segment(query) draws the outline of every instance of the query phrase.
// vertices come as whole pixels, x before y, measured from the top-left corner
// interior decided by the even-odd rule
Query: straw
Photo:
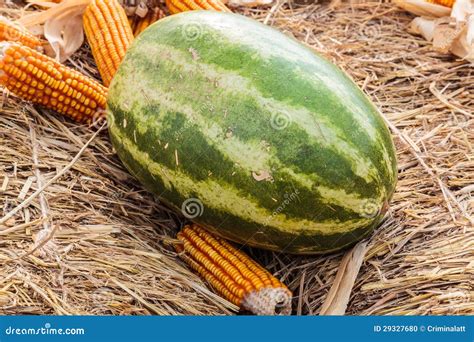
[[[474,314],[474,235],[473,222],[474,200],[474,70],[472,66],[452,56],[434,52],[423,39],[407,33],[406,28],[413,17],[387,3],[313,3],[301,5],[280,1],[267,8],[237,10],[295,37],[344,69],[374,101],[384,115],[393,133],[399,165],[399,180],[389,213],[381,226],[363,243],[365,256],[359,253],[356,262],[349,262],[350,250],[324,256],[302,257],[245,248],[253,257],[285,282],[295,294],[293,314],[319,314],[323,306],[325,312],[360,315],[379,314]],[[0,220],[14,210],[0,225],[0,314],[48,314],[219,315],[236,313],[236,308],[215,294],[212,289],[182,263],[169,246],[183,221],[142,188],[126,171],[114,153],[106,132],[79,125],[43,109],[35,108],[11,95],[3,94],[0,119]],[[90,53],[85,46],[68,64],[89,75],[98,76]],[[1,12],[13,18],[20,13],[18,9],[10,8]],[[31,198],[40,187],[45,189]]]

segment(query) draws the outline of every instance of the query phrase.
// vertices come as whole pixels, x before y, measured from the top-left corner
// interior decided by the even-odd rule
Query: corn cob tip
[[[222,296],[239,307],[258,315],[287,315],[291,313],[291,305],[292,295],[288,288],[261,266],[244,253],[223,239],[213,236],[196,224],[185,226],[178,234],[179,243],[175,245],[175,249],[180,253],[179,255],[192,269],[198,273]]]
[[[291,315],[291,308],[292,294],[287,288],[281,288],[267,287],[259,290],[250,292],[243,299],[241,307],[257,315]]]

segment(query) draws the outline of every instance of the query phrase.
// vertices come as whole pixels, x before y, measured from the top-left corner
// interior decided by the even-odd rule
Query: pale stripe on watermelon
[[[338,233],[345,233],[356,229],[371,223],[374,220],[368,218],[361,220],[345,221],[338,224],[332,220],[325,222],[316,222],[305,220],[296,220],[288,219],[285,215],[281,214],[273,215],[272,211],[267,210],[259,206],[256,199],[248,198],[242,198],[239,194],[239,189],[233,187],[228,184],[221,184],[210,177],[205,180],[198,181],[185,173],[168,168],[162,164],[155,161],[147,153],[140,150],[135,143],[122,134],[115,124],[110,128],[113,135],[126,149],[135,162],[146,167],[151,174],[163,180],[166,187],[170,191],[174,186],[184,199],[194,196],[208,200],[212,208],[224,211],[247,220],[254,221],[262,225],[267,225],[282,231],[290,233],[301,232],[312,233],[316,232],[324,235],[328,235]],[[273,219],[268,219],[273,216]]]
[[[144,59],[141,64],[145,66],[152,65],[156,66],[156,60],[163,60],[159,64],[164,67],[162,72],[172,72],[165,63],[171,61],[169,67],[179,66],[183,73],[182,90],[178,98],[169,90],[163,90],[165,79],[151,79],[147,77],[150,69],[133,70],[134,78],[139,79],[139,91],[146,95],[150,102],[142,105],[149,105],[152,101],[173,112],[178,108],[192,122],[196,123],[213,138],[213,132],[219,134],[216,130],[215,118],[202,115],[204,111],[197,109],[204,100],[210,103],[218,103],[222,97],[237,95],[246,98],[251,98],[258,102],[259,107],[271,114],[264,119],[269,124],[273,116],[288,117],[292,124],[297,125],[316,141],[326,148],[334,149],[335,154],[344,155],[348,158],[355,174],[368,182],[379,179],[380,173],[372,167],[372,163],[367,156],[361,155],[359,150],[343,139],[348,134],[343,132],[322,117],[315,121],[314,114],[304,107],[293,107],[284,102],[273,99],[265,99],[260,92],[245,79],[234,72],[219,70],[218,66],[195,62],[191,63],[190,52],[184,53],[171,48],[156,44],[141,52]],[[219,147],[228,155],[235,155],[239,163],[254,163],[256,158],[249,158],[240,154],[242,151],[234,147],[236,139],[224,139]],[[209,79],[209,89],[200,88],[198,93],[193,92],[191,80],[199,77]],[[134,92],[124,92],[123,101],[134,101]],[[211,93],[217,82],[220,89],[224,89],[221,93],[215,94]],[[146,121],[146,116],[138,115],[142,111],[136,110],[136,120]],[[254,157],[261,157],[261,151],[255,151],[259,156]],[[159,120],[151,125],[159,126]],[[192,100],[196,101],[196,105],[192,105]],[[214,108],[216,112],[223,108]],[[207,129],[203,125],[207,125],[211,127]],[[143,129],[150,126],[142,125]],[[166,53],[160,54],[165,49]],[[159,135],[159,130],[154,132]],[[269,154],[265,159],[270,159]],[[244,144],[244,148],[249,146]],[[260,169],[264,169],[263,164]]]
[[[380,134],[386,130],[385,124],[376,109],[360,91],[353,91],[357,88],[347,76],[327,61],[321,58],[314,58],[315,53],[308,48],[302,48],[301,43],[291,39],[282,40],[280,32],[267,27],[261,27],[261,34],[244,34],[234,28],[243,24],[243,20],[253,21],[247,18],[230,14],[222,16],[217,26],[215,16],[200,14],[199,20],[193,21],[189,17],[183,16],[172,18],[173,23],[169,25],[161,21],[161,33],[168,31],[174,33],[158,37],[150,35],[139,37],[150,42],[145,48],[152,48],[158,44],[165,44],[171,47],[178,48],[192,56],[199,56],[197,61],[215,65],[228,71],[234,71],[243,76],[254,81],[262,79],[256,86],[263,94],[272,96],[279,95],[283,99],[295,100],[294,94],[305,90],[305,83],[310,85],[307,89],[307,98],[291,104],[296,107],[312,102],[313,106],[309,108],[312,112],[318,106],[319,100],[314,92],[314,84],[324,84],[327,94],[342,95],[337,97],[336,104],[344,106],[346,111],[363,133],[368,135],[374,144],[383,153],[385,166],[393,171],[393,151],[387,151],[387,146],[393,146],[387,137]],[[181,24],[183,28],[198,27],[199,37],[194,40],[187,40],[182,30],[176,30]],[[286,75],[293,73],[296,79],[281,78],[274,74],[276,65],[289,71]],[[372,121],[368,120],[367,112],[368,108],[373,111]],[[155,51],[157,58],[161,58],[160,53]],[[147,51],[143,51],[148,55],[154,55]],[[341,122],[337,119],[338,127]]]
[[[332,188],[324,186],[324,179],[316,174],[304,174],[295,169],[288,167],[268,151],[266,145],[259,140],[245,142],[229,131],[227,132],[221,127],[184,104],[174,103],[170,100],[170,94],[161,94],[158,85],[150,85],[140,90],[150,101],[148,105],[152,104],[152,99],[158,99],[153,102],[163,110],[172,112],[179,108],[181,113],[185,115],[188,120],[198,127],[200,132],[204,132],[203,136],[209,146],[217,141],[212,147],[247,171],[247,177],[253,172],[266,171],[272,174],[271,169],[277,167],[280,173],[284,172],[295,183],[310,190],[315,186],[326,204],[336,204],[344,209],[360,213],[367,198],[363,195],[358,193],[349,193],[343,188]],[[163,136],[163,127],[162,122],[166,122],[166,119],[158,114],[153,121],[149,122],[148,117],[142,114],[127,117],[127,126],[133,125],[137,127],[135,135],[139,134],[143,136],[148,133],[157,137]],[[353,149],[353,156],[341,150],[334,149],[333,153],[355,159],[357,151]],[[373,193],[370,198],[379,202],[388,194],[384,193]],[[148,112],[146,108],[138,104],[134,113]],[[339,145],[346,146],[348,151],[352,150],[343,140],[338,139]],[[370,165],[370,161],[366,160],[366,164],[361,163],[361,168],[354,170],[356,174],[364,166]],[[309,126],[299,126],[311,135],[316,132],[308,132]],[[179,140],[177,146],[167,145],[171,149],[176,147],[179,154]],[[331,132],[323,136],[329,141]],[[330,148],[338,145],[334,143],[330,146],[325,146]],[[320,124],[319,131],[324,132]],[[186,163],[182,167],[186,170]],[[134,122],[129,122],[132,117]],[[368,177],[364,180],[371,181]],[[233,136],[228,137],[227,133]],[[125,96],[124,101],[128,101]],[[335,141],[338,137],[333,137]]]
[[[109,102],[111,123],[110,134],[121,158],[130,170],[151,190],[177,206],[189,197],[198,197],[206,205],[203,217],[197,218],[210,229],[234,240],[272,249],[281,249],[284,244],[294,242],[288,251],[301,253],[327,251],[349,244],[366,234],[380,221],[381,216],[364,217],[364,204],[371,201],[380,207],[392,196],[396,173],[393,146],[388,132],[376,109],[344,74],[322,59],[309,57],[313,53],[286,39],[287,45],[277,42],[269,53],[247,35],[240,40],[228,32],[229,24],[226,20],[220,28],[208,26],[211,14],[191,14],[199,17],[202,36],[189,42],[176,36],[181,33],[180,22],[188,15],[162,20],[156,33],[151,29],[141,35],[129,51],[110,88]],[[290,117],[290,124],[280,131],[270,128],[272,117],[279,114]],[[257,181],[252,174],[264,171],[272,176],[274,181]],[[284,207],[284,212],[278,212],[287,195],[295,192],[299,195]],[[259,28],[264,34],[266,40],[272,40],[273,30]],[[314,240],[313,246],[304,240]],[[256,226],[261,225],[256,235]]]

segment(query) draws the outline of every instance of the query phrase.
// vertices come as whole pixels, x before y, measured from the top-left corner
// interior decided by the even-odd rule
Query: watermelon
[[[396,183],[397,169],[393,142],[383,119],[375,107],[351,79],[335,66],[295,40],[272,28],[240,15],[207,11],[193,11],[170,16],[153,24],[133,42],[111,84],[108,99],[109,132],[115,149],[126,167],[145,187],[166,203],[215,234],[241,244],[288,253],[305,254],[331,252],[352,244],[365,236],[380,223],[386,211]]]

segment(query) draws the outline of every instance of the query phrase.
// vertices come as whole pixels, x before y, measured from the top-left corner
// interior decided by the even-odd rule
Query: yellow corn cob
[[[36,37],[32,34],[22,27],[14,23],[3,17],[0,17],[0,41],[12,41],[17,42],[34,49],[41,49],[43,44],[42,40]]]
[[[129,46],[133,40],[133,33],[124,10],[120,5],[117,0],[93,0],[86,8],[83,18],[84,20],[84,29],[99,71],[105,86],[109,85]]]
[[[139,18],[136,22],[133,28],[133,32],[135,37],[139,35],[142,32],[149,26],[156,21],[164,17],[165,17],[165,13],[160,9],[159,8],[155,8],[148,11],[147,15],[143,18]]]
[[[448,7],[452,8],[456,0],[427,0],[427,2],[440,5],[447,7]]]
[[[104,114],[107,93],[107,89],[97,82],[83,75],[79,72],[69,68],[44,55],[33,49],[14,42],[0,42],[0,84],[21,98],[47,107],[78,121],[85,122],[90,122]]]
[[[267,315],[274,314],[289,314],[291,310],[291,291],[261,266],[254,261],[250,257],[221,238],[213,236],[197,225],[193,224],[184,227],[177,235],[181,243],[175,245],[175,248],[185,262],[205,279],[223,296],[228,300],[238,306],[254,313]]]
[[[225,6],[224,3],[219,0],[165,0],[167,6],[171,14],[174,14],[186,11],[195,10],[213,10],[225,12],[231,12],[230,9]]]

